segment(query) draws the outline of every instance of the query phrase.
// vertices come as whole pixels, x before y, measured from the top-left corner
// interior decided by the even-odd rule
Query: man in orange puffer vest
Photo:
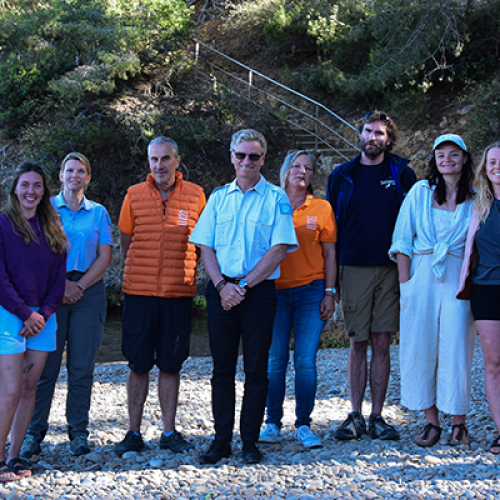
[[[149,373],[155,364],[159,367],[158,392],[164,428],[160,441],[160,448],[176,452],[188,451],[192,447],[175,428],[175,420],[182,364],[189,354],[189,340],[191,328],[192,299],[196,294],[196,273],[198,254],[195,245],[187,241],[206,203],[203,188],[184,180],[181,173],[176,171],[181,161],[177,144],[171,138],[159,137],[151,141],[148,148],[148,160],[151,171],[145,182],[130,187],[122,205],[119,222],[121,253],[125,266],[123,285],[124,299],[122,329],[122,351],[129,363],[130,368],[127,385],[128,399],[129,430],[123,440],[115,446],[115,452],[119,455],[129,451],[142,451],[145,447],[140,431],[143,410],[149,387]]]

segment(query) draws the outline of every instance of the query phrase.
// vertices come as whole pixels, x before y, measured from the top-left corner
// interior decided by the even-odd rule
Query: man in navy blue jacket
[[[344,315],[346,331],[350,338],[350,345],[348,369],[350,399],[352,411],[334,434],[336,438],[342,440],[359,438],[366,433],[366,424],[361,412],[368,375],[367,348],[371,342],[372,354],[369,376],[372,406],[368,429],[370,437],[386,440],[399,439],[399,433],[381,417],[390,373],[390,333],[399,330],[399,285],[397,269],[388,256],[392,234],[400,206],[407,192],[416,181],[416,177],[407,160],[390,153],[397,140],[397,130],[393,121],[384,113],[376,111],[367,114],[358,126],[361,149],[361,153],[352,160],[339,166],[330,174],[326,196],[335,212],[338,230],[337,253],[340,270],[339,274],[341,305]]]

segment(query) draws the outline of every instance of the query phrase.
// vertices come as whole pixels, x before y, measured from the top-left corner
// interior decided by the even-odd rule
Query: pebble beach
[[[102,364],[96,367],[91,415],[90,438],[93,448],[87,456],[75,457],[70,456],[65,420],[66,372],[62,370],[57,386],[50,419],[51,427],[42,447],[42,455],[33,457],[34,476],[16,482],[0,485],[0,498],[88,500],[177,499],[221,500],[254,498],[279,499],[376,499],[390,497],[394,499],[463,499],[494,500],[500,498],[500,456],[495,456],[487,450],[496,433],[484,393],[482,354],[477,340],[473,372],[472,401],[467,423],[472,441],[471,446],[453,447],[447,444],[452,421],[447,415],[442,419],[443,435],[438,445],[425,449],[414,444],[413,439],[425,423],[422,413],[409,411],[399,405],[399,369],[398,346],[391,346],[392,363],[391,378],[383,416],[401,432],[401,441],[386,442],[369,438],[341,443],[333,438],[334,431],[350,411],[346,371],[348,349],[324,349],[318,353],[318,388],[312,430],[323,440],[323,448],[306,451],[294,438],[293,368],[289,368],[282,443],[259,446],[265,455],[260,465],[245,465],[242,459],[237,424],[233,444],[233,455],[216,466],[199,466],[198,456],[213,439],[210,378],[212,365],[209,357],[188,358],[183,368],[176,428],[196,447],[191,453],[178,455],[159,449],[161,418],[156,391],[156,371],[151,373],[151,390],[145,409],[142,432],[149,449],[141,453],[127,452],[120,458],[113,451],[114,444],[121,440],[127,431],[126,388],[127,365],[123,363]],[[237,422],[239,413],[244,377],[240,359],[237,376]],[[365,403],[364,414],[368,416],[371,407]]]

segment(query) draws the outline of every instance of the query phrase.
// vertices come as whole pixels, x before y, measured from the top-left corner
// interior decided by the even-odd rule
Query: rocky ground
[[[396,499],[496,499],[500,497],[500,458],[489,453],[488,448],[495,432],[484,395],[482,357],[478,344],[474,363],[472,404],[468,424],[473,440],[471,447],[456,448],[448,445],[449,417],[442,422],[445,432],[440,443],[430,450],[414,445],[412,438],[425,423],[421,414],[405,411],[399,404],[398,352],[396,346],[392,346],[393,368],[384,415],[401,430],[402,438],[400,442],[384,442],[370,439],[343,443],[333,439],[333,431],[349,411],[346,373],[347,349],[322,350],[319,355],[319,383],[313,428],[323,441],[323,448],[311,451],[303,449],[293,438],[293,372],[288,377],[283,441],[276,445],[263,445],[264,459],[260,465],[247,466],[242,462],[238,437],[233,442],[234,456],[215,467],[198,465],[198,456],[213,436],[210,396],[211,359],[206,357],[188,359],[183,371],[177,426],[196,447],[190,454],[180,456],[159,449],[160,413],[153,376],[151,382],[151,397],[145,409],[143,432],[149,449],[141,454],[129,453],[120,458],[113,453],[113,444],[122,439],[127,429],[125,384],[127,369],[124,363],[104,364],[97,367],[92,409],[91,438],[95,447],[90,454],[77,458],[70,456],[64,421],[65,382],[66,372],[62,372],[54,400],[50,434],[42,446],[44,456],[34,457],[35,475],[31,478],[0,486],[0,498],[51,499],[238,499],[242,498],[331,499],[373,499],[389,497]],[[240,363],[237,379],[237,391],[241,399],[244,379]],[[365,405],[365,415],[370,407]]]

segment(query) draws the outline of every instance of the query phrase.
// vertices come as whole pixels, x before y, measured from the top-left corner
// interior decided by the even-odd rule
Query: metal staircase
[[[321,163],[331,166],[353,158],[360,150],[354,143],[358,131],[353,126],[322,104],[278,82],[231,58],[203,42],[195,40],[194,52],[195,72],[195,79],[205,81],[215,90],[224,89],[258,106],[264,106],[282,121],[283,125],[293,134],[296,149],[313,150],[321,159]]]

